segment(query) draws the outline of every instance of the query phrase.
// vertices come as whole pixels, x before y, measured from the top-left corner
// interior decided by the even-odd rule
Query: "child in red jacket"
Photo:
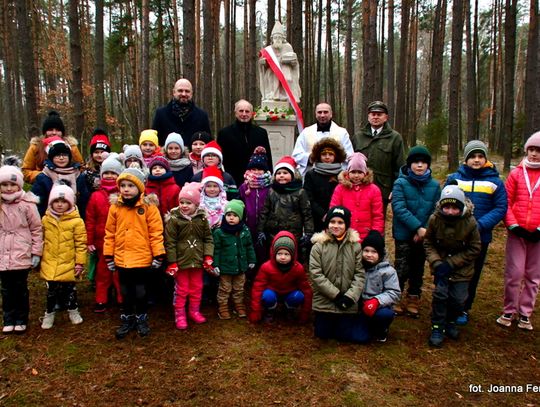
[[[159,201],[159,208],[162,218],[173,208],[179,205],[178,196],[180,192],[180,188],[175,182],[173,174],[170,170],[170,165],[168,161],[165,157],[157,156],[149,163],[150,176],[149,174],[146,184],[146,194],[155,194]]]
[[[251,303],[251,311],[248,319],[253,323],[260,321],[263,315],[263,311],[266,312],[266,320],[271,321],[278,303],[283,303],[288,310],[299,310],[298,320],[302,323],[306,323],[310,315],[312,300],[312,290],[303,266],[297,260],[297,243],[293,234],[286,231],[280,231],[273,240],[271,247],[271,258],[262,265],[258,272],[252,288]]]
[[[118,273],[112,273],[108,268],[103,253],[103,248],[105,232],[105,227],[110,206],[109,199],[110,195],[119,193],[116,180],[124,168],[117,153],[111,153],[103,162],[100,169],[100,188],[92,194],[87,207],[87,218],[85,223],[87,234],[87,241],[88,251],[97,255],[98,261],[96,265],[95,278],[95,305],[94,312],[99,313],[104,313],[107,309],[109,289],[113,284],[116,291],[116,297],[118,304],[122,303]]]

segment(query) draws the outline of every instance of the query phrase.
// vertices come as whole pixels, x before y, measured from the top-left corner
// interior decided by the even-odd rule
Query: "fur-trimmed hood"
[[[323,149],[328,148],[332,149],[335,153],[335,163],[341,163],[345,162],[347,158],[346,153],[341,143],[334,139],[330,137],[324,137],[315,144],[309,157],[309,160],[311,163],[320,162],[320,156]]]
[[[340,184],[349,189],[353,186],[348,177],[348,172],[349,171],[345,170],[338,175],[338,180]],[[368,171],[365,176],[361,183],[365,185],[367,185],[373,183],[374,176],[373,175],[373,171],[369,168],[368,167]]]
[[[322,244],[330,241],[334,239],[333,235],[326,231],[316,233],[312,236],[311,241],[313,244],[320,243]],[[342,243],[352,242],[350,243],[360,242],[360,234],[355,230],[350,228],[345,232],[345,236]]]
[[[472,216],[474,212],[474,205],[470,199],[466,197],[465,200],[465,204],[463,212],[459,218],[463,218]],[[442,214],[440,202],[437,202],[436,206],[435,207],[434,215],[445,219],[449,219],[448,218],[443,216]]]
[[[141,194],[140,198],[135,206],[138,206],[142,204],[157,206],[159,206],[159,201],[157,197],[158,196],[154,194],[144,195],[146,194]],[[114,193],[109,196],[109,201],[111,205],[115,205],[115,204],[119,205],[124,206],[124,203],[120,199],[121,197],[119,193]]]
[[[75,137],[71,136],[65,136],[61,138],[72,147],[76,146],[79,144],[77,139]],[[30,143],[38,146],[42,146],[44,138],[43,134],[42,136],[35,136],[31,138]]]
[[[167,223],[170,219],[174,217],[179,218],[183,218],[183,216],[179,208],[180,207],[175,207],[169,212],[164,216],[164,222]],[[193,218],[198,216],[202,216],[205,220],[207,219],[207,215],[206,211],[202,208],[198,207],[195,213],[192,217]]]

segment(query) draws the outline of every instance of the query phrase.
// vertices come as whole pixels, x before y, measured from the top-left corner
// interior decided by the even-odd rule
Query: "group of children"
[[[272,320],[279,309],[300,322],[307,321],[313,309],[316,337],[362,342],[373,339],[384,342],[395,315],[418,316],[426,259],[434,276],[430,345],[441,346],[445,337],[458,339],[458,326],[467,324],[494,227],[504,219],[509,231],[505,277],[505,306],[498,323],[508,327],[516,317],[519,329],[532,330],[530,319],[540,282],[540,198],[540,132],[530,137],[525,146],[526,158],[510,173],[505,188],[483,142],[474,139],[465,146],[464,162],[455,174],[450,174],[442,191],[431,173],[431,155],[424,146],[413,146],[392,190],[392,231],[395,242],[396,270],[391,266],[385,247],[383,202],[366,157],[358,151],[346,160],[342,145],[328,137],[315,144],[310,159],[313,165],[302,180],[291,157],[285,156],[270,170],[263,147],[256,148],[245,171],[245,181],[238,189],[232,177],[223,170],[221,149],[206,132],[194,133],[189,155],[179,134],[171,133],[161,150],[155,130],[143,130],[138,145],[126,146],[121,154],[111,153],[111,144],[103,131],[96,131],[90,143],[90,158],[83,172],[72,160],[70,147],[59,137],[46,138],[47,159],[32,188],[33,194],[24,192],[22,174],[16,166],[5,165],[0,170],[1,203],[0,254],[5,333],[25,331],[28,323],[28,271],[39,266],[42,278],[47,282],[47,299],[42,329],[52,328],[56,310],[67,309],[74,325],[83,322],[78,309],[76,286],[87,262],[87,252],[97,258],[95,281],[95,312],[106,311],[111,285],[121,306],[121,325],[115,333],[119,340],[135,329],[141,337],[149,334],[147,288],[160,272],[174,277],[173,303],[176,329],[186,330],[189,320],[199,325],[207,320],[200,312],[204,280],[219,281],[216,296],[219,319],[231,319],[230,300],[235,313],[252,321]],[[246,310],[244,288],[251,287],[250,307]]]

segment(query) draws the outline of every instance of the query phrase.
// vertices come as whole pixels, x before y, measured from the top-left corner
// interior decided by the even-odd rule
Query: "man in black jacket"
[[[250,158],[256,147],[261,146],[265,148],[267,156],[269,168],[272,168],[272,161],[270,145],[268,135],[266,130],[254,124],[252,120],[253,114],[253,106],[247,100],[241,99],[235,103],[235,122],[231,125],[222,129],[218,132],[217,141],[222,150],[223,156],[223,165],[226,171],[232,175],[239,187],[244,181],[244,173]]]
[[[184,146],[190,146],[192,134],[198,131],[205,131],[210,133],[210,125],[208,116],[206,112],[195,105],[193,101],[193,90],[191,82],[186,79],[179,79],[175,84],[173,90],[173,99],[166,105],[158,108],[155,113],[153,121],[152,128],[158,131],[159,146],[163,146],[168,135],[173,132],[181,134],[184,141]]]

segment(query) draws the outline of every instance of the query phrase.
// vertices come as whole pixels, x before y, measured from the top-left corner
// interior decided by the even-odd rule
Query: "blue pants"
[[[461,315],[464,309],[464,305],[468,295],[469,281],[455,282],[449,281],[448,278],[444,278],[438,280],[434,289],[432,299],[432,325],[444,325],[449,322],[455,322],[456,318]]]
[[[361,315],[357,314],[328,313],[324,312],[315,312],[314,332],[316,337],[323,339],[335,339],[339,341],[358,343],[365,343],[369,341],[370,337],[369,331],[366,324]]]
[[[284,303],[288,309],[295,309],[299,307],[303,304],[304,300],[304,294],[300,290],[296,290],[289,293],[285,295],[279,295],[274,291],[270,289],[265,289],[262,294],[261,302],[264,308],[271,310],[277,307],[278,302]]]
[[[394,320],[395,314],[391,307],[379,307],[375,313],[372,317],[368,317],[361,313],[361,318],[362,322],[366,324],[367,329],[369,332],[370,336],[381,337],[385,336],[388,331],[389,327]]]

